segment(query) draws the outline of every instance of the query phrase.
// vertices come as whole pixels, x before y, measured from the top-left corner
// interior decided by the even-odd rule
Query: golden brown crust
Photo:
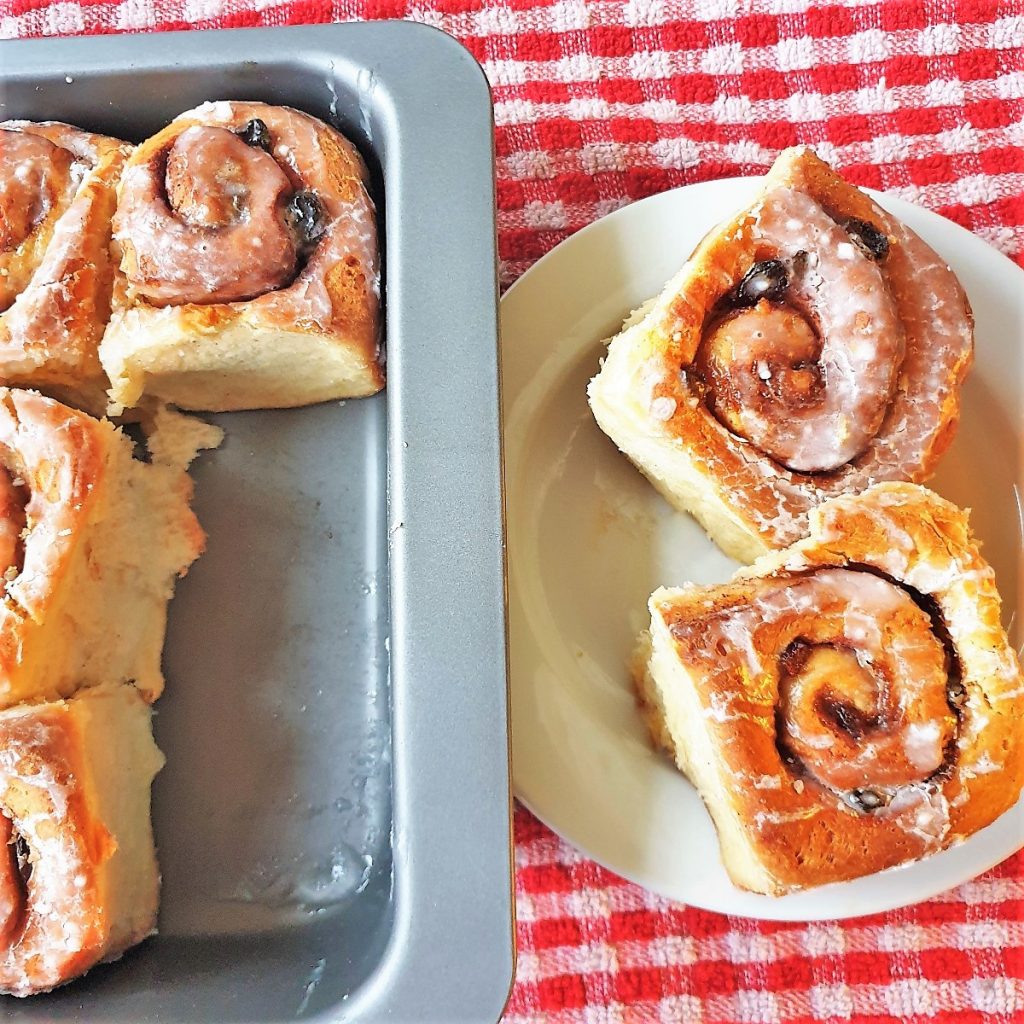
[[[331,398],[372,394],[384,385],[379,349],[379,269],[373,206],[367,193],[368,172],[355,147],[331,127],[299,111],[257,103],[219,101],[186,113],[138,147],[124,170],[114,235],[121,254],[121,273],[114,289],[114,313],[101,353],[112,383],[114,409],[135,405],[143,391],[187,408],[215,410],[299,405]],[[270,257],[265,270],[254,270],[251,287],[238,299],[211,301],[221,287],[231,289],[233,281],[206,280],[195,255],[209,240],[204,227],[168,212],[167,197],[160,194],[167,155],[192,130],[240,132],[254,118],[266,123],[273,141],[269,154],[256,149],[254,173],[279,177],[289,196],[305,191],[316,195],[327,230],[294,270]],[[283,228],[280,210],[261,223],[243,221],[230,229],[237,234],[237,257],[247,264],[267,256],[268,245],[257,237],[271,223],[276,240]],[[224,275],[224,259],[213,259],[208,274]]]
[[[149,786],[162,761],[150,737],[148,709],[131,686],[100,689],[73,700],[0,711],[0,825],[5,845],[0,850],[0,991],[22,996],[49,990],[81,974],[100,961],[117,955],[152,931],[155,920],[158,879],[149,820]]]
[[[749,560],[766,550],[790,544],[806,532],[808,510],[830,497],[859,490],[878,480],[925,481],[952,438],[959,415],[959,389],[973,358],[972,318],[966,295],[949,268],[913,233],[806,149],[784,151],[767,177],[756,203],[707,236],[643,320],[613,339],[605,365],[590,387],[591,403],[600,425],[676,505],[697,515],[716,541],[737,558]],[[881,261],[866,261],[848,244],[850,266],[859,260],[866,273],[878,274],[886,299],[877,313],[850,319],[866,325],[891,309],[904,336],[892,338],[892,350],[899,359],[891,387],[880,381],[879,425],[860,452],[828,471],[800,472],[738,433],[715,413],[702,365],[702,348],[725,300],[754,263],[779,257],[779,247],[763,230],[764,211],[775,204],[775,221],[796,196],[805,196],[837,226],[856,220],[869,222],[883,232],[888,251]],[[867,413],[860,413],[845,427],[842,420],[818,433],[819,441],[869,427]],[[764,397],[753,418],[788,421],[788,406],[771,407],[774,400]],[[759,367],[767,397],[781,375]],[[815,259],[815,238],[808,237],[805,247]]]
[[[204,534],[189,507],[192,485],[182,466],[134,461],[130,441],[108,421],[99,421],[32,391],[0,389],[0,584],[0,708],[23,701],[70,694],[77,687],[131,679],[153,699],[161,690],[160,660],[166,609],[175,577],[183,574],[203,548]]]
[[[943,850],[989,824],[1015,804],[1024,784],[1024,678],[1000,622],[1000,603],[993,576],[970,533],[965,513],[919,486],[882,483],[857,496],[839,497],[810,512],[810,537],[739,572],[729,585],[656,592],[651,601],[653,643],[683,669],[674,679],[646,677],[652,662],[646,659],[637,678],[659,741],[669,746],[690,774],[699,774],[692,751],[701,744],[714,752],[700,786],[720,830],[743,829],[748,856],[769,881],[749,886],[776,894],[865,875]],[[704,709],[689,736],[665,726],[681,685]],[[793,655],[825,654],[834,661],[816,680]],[[727,853],[727,865],[741,884],[751,885],[740,855]],[[874,808],[859,803],[865,791]]]
[[[104,410],[108,380],[99,362],[98,347],[109,317],[114,268],[110,252],[111,222],[116,200],[115,186],[131,148],[118,140],[96,135],[56,122],[8,122],[0,123],[0,132],[30,136],[46,141],[53,148],[50,158],[61,162],[60,171],[67,172],[64,195],[56,197],[48,213],[2,261],[10,279],[18,280],[17,294],[0,295],[0,384],[38,388],[95,413]]]
[[[10,831],[26,841],[25,832],[34,833],[35,858],[58,859],[69,881],[81,876],[83,897],[69,904],[65,893],[60,900],[61,912],[69,916],[68,927],[78,930],[79,940],[62,960],[57,973],[73,978],[100,959],[105,930],[103,905],[98,901],[97,868],[112,854],[116,842],[90,812],[84,789],[76,785],[75,776],[85,763],[81,733],[63,705],[51,704],[18,716],[0,716],[0,743],[5,751],[15,752],[17,760],[2,765],[0,803]],[[53,926],[57,922],[47,914],[36,916],[25,906],[0,941],[5,955],[0,963],[0,990],[11,992],[24,988],[51,988],[59,982],[42,965],[60,955],[61,944]],[[3,876],[4,888],[9,889],[12,879]],[[39,820],[34,829],[27,824]]]

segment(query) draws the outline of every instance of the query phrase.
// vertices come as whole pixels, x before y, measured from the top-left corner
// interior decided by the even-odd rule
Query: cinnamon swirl
[[[125,685],[88,690],[67,701],[17,707],[0,712],[0,991],[20,997],[47,991],[80,975],[100,961],[115,959],[155,930],[159,884],[150,819],[150,786],[164,761],[151,736],[149,708],[134,687]]]
[[[604,366],[589,387],[590,404],[600,426],[677,508],[691,512],[726,553],[745,562],[805,535],[809,510],[823,500],[886,480],[920,482],[928,478],[952,438],[959,416],[959,389],[973,358],[973,321],[966,295],[951,270],[922,240],[806,149],[791,149],[779,156],[754,204],[707,236],[660,297],[612,340]]]
[[[56,122],[7,121],[0,123],[0,383],[38,388],[97,414],[106,406],[107,379],[98,357],[98,347],[109,316],[114,270],[110,246],[116,182],[131,148],[127,144]]]
[[[296,406],[324,400],[372,394],[384,384],[378,350],[379,272],[374,208],[366,190],[367,170],[356,149],[334,129],[299,111],[257,103],[222,102],[206,104],[182,115],[136,150],[122,175],[115,221],[115,244],[121,255],[112,319],[101,346],[101,359],[111,381],[112,412],[137,405],[144,393],[188,409],[223,410]]]
[[[810,536],[788,549],[768,555],[724,585],[659,590],[650,598],[651,628],[641,639],[636,679],[653,735],[700,791],[718,829],[725,865],[737,886],[773,895],[865,875],[921,858],[959,842],[995,820],[1017,801],[1024,783],[1024,676],[1000,622],[1000,604],[991,568],[982,560],[964,512],[925,489],[912,484],[882,483],[857,495],[834,498],[810,511]]]
[[[82,686],[131,680],[148,699],[156,699],[163,685],[160,663],[168,602],[177,576],[183,575],[202,549],[205,537],[189,507],[192,483],[181,465],[155,458],[149,465],[133,458],[131,442],[109,422],[94,419],[35,392],[0,388],[0,706],[67,695]]]

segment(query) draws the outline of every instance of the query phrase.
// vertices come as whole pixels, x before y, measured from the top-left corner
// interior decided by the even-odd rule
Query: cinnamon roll
[[[32,391],[0,390],[0,706],[67,695],[79,687],[131,680],[148,699],[156,699],[163,685],[160,663],[167,608],[174,582],[202,551],[204,535],[190,508],[191,481],[181,466],[157,459],[148,464],[133,458],[133,443],[109,422],[97,420]]]
[[[99,360],[98,347],[109,316],[114,269],[110,246],[116,182],[131,148],[127,144],[56,122],[7,121],[0,123],[0,383],[38,388],[93,412],[101,413],[106,404],[107,379]]]
[[[149,708],[134,688],[127,685],[86,690],[70,700],[12,708],[0,713],[0,992],[21,996],[48,991],[80,975],[101,961],[115,959],[155,930],[159,883],[150,818],[150,783],[164,762],[151,736]]]
[[[982,560],[964,512],[925,489],[912,484],[882,483],[854,496],[835,497],[810,511],[810,537],[741,571],[727,585],[658,590],[650,599],[651,628],[641,639],[636,678],[654,739],[666,748],[700,792],[715,822],[726,867],[738,887],[775,895],[877,872],[945,849],[988,825],[1017,802],[1024,781],[1024,676],[1000,622],[1000,604],[991,568]]]
[[[823,500],[886,480],[917,482],[927,479],[952,438],[959,416],[959,391],[973,358],[973,319],[966,295],[950,268],[911,230],[841,178],[806,148],[782,152],[753,205],[708,235],[664,292],[612,341],[602,369],[589,386],[590,405],[600,426],[675,506],[694,515],[726,554],[746,562],[805,535],[809,511]]]
[[[144,393],[193,410],[226,410],[291,406],[374,393],[384,384],[378,349],[379,272],[374,208],[367,192],[367,170],[355,147],[333,129],[300,111],[258,103],[216,102],[188,111],[138,148],[124,169],[114,222],[121,274],[115,289],[114,312],[101,347],[101,359],[111,381],[112,412],[137,405]]]

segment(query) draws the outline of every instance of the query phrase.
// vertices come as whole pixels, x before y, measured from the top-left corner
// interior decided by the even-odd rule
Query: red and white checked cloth
[[[879,188],[927,206],[966,226],[1024,266],[1024,0],[892,0],[810,4],[803,0],[596,0],[412,1],[400,0],[77,0],[0,0],[0,36],[11,37],[199,27],[266,26],[382,17],[406,17],[440,27],[459,38],[481,62],[495,88],[500,246],[506,284],[572,231],[634,199],[697,180],[763,172],[781,147],[808,142],[858,184]],[[983,877],[919,907],[843,924],[762,924],[673,905],[624,882],[572,851],[522,809],[516,816],[519,975],[506,1018],[508,1024],[639,1024],[643,1022],[786,1024],[907,1021],[934,1024],[1013,1024],[1024,1021],[1024,854]]]

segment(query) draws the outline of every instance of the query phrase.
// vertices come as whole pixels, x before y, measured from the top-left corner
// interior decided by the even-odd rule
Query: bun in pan
[[[101,347],[101,359],[110,378],[113,413],[137,405],[144,394],[196,411],[298,406],[330,399],[370,395],[384,386],[379,353],[379,273],[375,214],[367,189],[368,171],[354,146],[327,124],[293,109],[246,102],[216,102],[188,111],[136,149],[123,174],[115,219],[115,242],[122,255],[113,316]]]
[[[150,783],[164,762],[152,739],[149,708],[133,686],[88,689],[70,700],[12,708],[0,713],[0,991],[20,996],[47,991],[76,977],[100,961],[114,959],[155,930],[159,884],[150,819]]]
[[[126,144],[57,122],[7,121],[0,123],[0,383],[40,389],[97,414],[105,408],[108,383],[99,360],[98,348],[109,314],[115,266],[110,252],[111,222],[116,200],[115,186],[130,149]]]
[[[70,694],[78,687],[131,680],[148,699],[156,699],[163,685],[160,663],[168,603],[175,581],[201,552],[205,537],[189,506],[192,482],[181,466],[155,461],[150,465],[133,459],[131,442],[109,422],[94,419],[35,392],[0,388],[0,690],[0,707]]]
[[[782,152],[752,205],[708,235],[657,300],[640,312],[611,343],[602,369],[589,386],[590,405],[600,426],[677,508],[693,513],[724,552],[744,562],[800,539],[807,531],[808,512],[823,500],[883,481],[923,482],[951,441],[959,416],[959,389],[973,359],[973,321],[966,295],[949,267],[914,233],[804,148]]]
[[[956,844],[995,820],[1017,802],[1024,780],[1024,677],[1000,622],[1000,603],[991,568],[982,560],[963,511],[917,485],[888,483],[826,502],[809,512],[810,536],[788,549],[766,556],[725,585],[658,590],[650,599],[651,628],[641,639],[636,677],[653,735],[699,790],[718,828],[724,862],[736,885],[772,895],[862,876],[918,859]]]

